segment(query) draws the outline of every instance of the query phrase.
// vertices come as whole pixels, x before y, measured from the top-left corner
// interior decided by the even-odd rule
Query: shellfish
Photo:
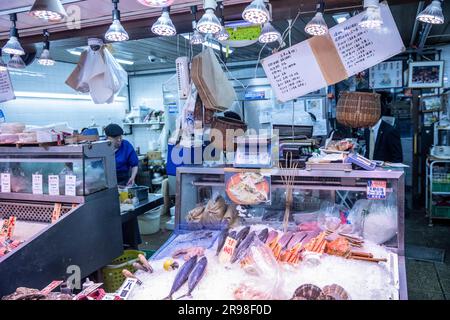
[[[333,285],[328,285],[323,288],[322,291],[322,296],[331,297],[333,301],[334,300],[351,300],[350,296],[349,295],[345,290],[345,289],[340,286],[336,284],[331,284]],[[331,300],[329,299],[321,299],[324,300]]]
[[[294,297],[293,295],[293,300],[305,300],[303,299],[310,300],[317,300],[318,298],[322,293],[322,289],[312,284],[303,284],[295,290]]]

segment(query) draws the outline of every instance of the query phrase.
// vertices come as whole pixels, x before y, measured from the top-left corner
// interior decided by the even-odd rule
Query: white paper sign
[[[49,195],[56,196],[60,195],[59,188],[59,176],[55,175],[50,175],[48,176],[49,190]]]
[[[378,30],[370,30],[358,27],[363,17],[362,13],[351,18],[344,22],[337,25],[329,30],[330,35],[339,57],[336,62],[336,70],[342,64],[346,71],[347,76],[350,77],[392,57],[404,51],[405,48],[393,17],[387,4],[380,4],[380,10],[383,21],[383,27]],[[262,65],[278,100],[284,102],[295,99],[317,90],[345,79],[337,80],[333,78],[334,83],[327,83],[322,73],[321,69],[308,41],[307,40],[272,55],[262,61]]]
[[[311,48],[308,41],[304,41],[300,43],[271,56],[263,60],[262,64],[278,100],[285,102],[299,97],[327,86],[327,84],[323,76],[320,68]]]
[[[40,174],[33,174],[32,177],[32,193],[38,195],[42,195],[43,193],[43,176]]]
[[[358,23],[362,20],[363,14],[357,15],[334,27],[329,30],[330,34],[335,45],[338,50],[339,55],[345,67],[349,77],[354,75],[382,62],[387,59],[400,53],[405,50],[402,39],[399,32],[388,5],[380,3],[380,11],[383,22],[383,26],[379,29],[366,29],[359,27]]]
[[[4,102],[15,99],[16,98],[14,92],[11,81],[10,77],[9,72],[8,70],[4,71],[0,71],[0,102]]]
[[[11,191],[11,175],[8,173],[2,173],[1,176],[1,192],[4,193],[10,193]]]
[[[76,196],[76,176],[72,175],[66,175],[65,178],[65,195],[70,196]]]
[[[321,119],[314,123],[313,134],[313,136],[326,136],[328,132],[327,125],[327,120],[323,119]]]

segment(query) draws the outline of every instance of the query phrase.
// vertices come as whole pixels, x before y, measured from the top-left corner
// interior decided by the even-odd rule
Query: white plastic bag
[[[365,239],[372,241],[378,244],[382,244],[393,238],[396,234],[398,225],[397,208],[395,205],[395,199],[392,194],[387,200],[372,200],[367,214],[363,218],[362,234]]]
[[[108,49],[104,49],[104,60],[106,65],[105,76],[105,81],[107,86],[112,89],[115,95],[120,92],[124,86],[128,84],[128,77],[127,73],[112,55]]]

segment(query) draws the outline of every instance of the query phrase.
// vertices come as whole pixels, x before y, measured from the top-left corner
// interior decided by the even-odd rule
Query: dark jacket
[[[395,128],[386,122],[382,121],[379,128],[377,137],[375,145],[374,160],[396,163],[403,163],[403,155],[401,141],[399,133]],[[370,129],[365,129],[364,133],[366,144],[366,152],[365,157],[369,159],[370,149]]]

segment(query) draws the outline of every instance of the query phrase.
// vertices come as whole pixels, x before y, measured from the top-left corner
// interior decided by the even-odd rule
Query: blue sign
[[[266,97],[266,92],[264,91],[247,91],[245,94],[245,100],[264,100]]]

